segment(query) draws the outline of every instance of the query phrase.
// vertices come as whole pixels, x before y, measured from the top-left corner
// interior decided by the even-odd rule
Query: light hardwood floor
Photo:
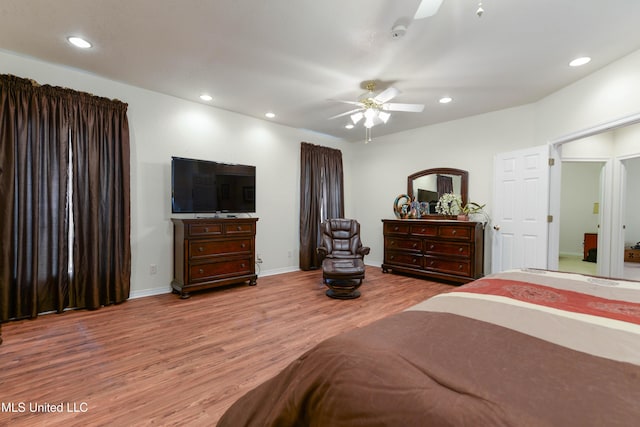
[[[320,271],[290,273],[259,278],[256,288],[243,285],[192,294],[191,299],[183,300],[172,294],[141,298],[93,311],[80,310],[41,316],[37,319],[5,323],[2,328],[4,341],[0,348],[0,425],[20,426],[155,425],[214,425],[225,410],[244,393],[277,373],[298,356],[322,340],[347,330],[365,325],[406,308],[435,294],[452,290],[452,286],[404,276],[381,273],[379,268],[367,267],[366,278],[361,288],[362,297],[352,300],[337,300],[326,297]]]

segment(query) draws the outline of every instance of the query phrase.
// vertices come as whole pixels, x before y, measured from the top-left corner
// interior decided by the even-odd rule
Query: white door
[[[514,268],[547,268],[548,232],[547,220],[549,201],[549,146],[545,145],[496,155],[494,159],[494,181],[492,261],[492,272],[498,272]]]

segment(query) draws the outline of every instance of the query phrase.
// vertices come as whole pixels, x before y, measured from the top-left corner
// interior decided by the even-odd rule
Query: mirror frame
[[[407,194],[412,201],[414,197],[413,190],[413,181],[421,177],[432,174],[443,174],[460,176],[461,180],[461,197],[463,206],[467,204],[468,198],[468,171],[454,168],[431,168],[409,175],[407,181]],[[431,215],[439,215],[437,214],[428,214]]]

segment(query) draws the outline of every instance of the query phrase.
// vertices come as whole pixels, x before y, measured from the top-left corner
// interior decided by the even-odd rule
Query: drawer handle
[[[241,268],[245,268],[245,263],[242,263],[241,266]]]
[[[432,244],[430,246],[431,251],[432,250],[436,247]]]
[[[398,231],[399,229],[398,225],[397,227],[396,225],[394,228],[394,231]]]
[[[242,229],[241,226],[237,226],[237,230],[240,231]]]
[[[458,268],[460,271],[463,270],[463,266],[461,263]]]
[[[434,265],[434,261],[430,261],[429,265],[432,266]]]
[[[392,254],[390,257],[391,260],[394,260],[395,258],[394,254],[393,256]]]
[[[421,231],[423,233],[427,230],[424,228],[422,228]]]
[[[395,246],[396,244],[396,242],[392,240],[391,239],[390,244],[391,246]]]
[[[204,271],[203,269],[199,269],[199,273],[201,274],[205,272]]]
[[[246,246],[245,242],[244,244],[243,242],[241,245],[241,248],[245,248]]]
[[[198,251],[201,252],[205,251],[204,250],[204,248],[202,247],[198,247]]]
[[[417,248],[417,243],[414,243],[413,246],[413,248]]]
[[[461,246],[458,251],[461,253],[463,252],[463,248]]]
[[[458,230],[453,230],[452,233],[452,235],[456,235],[457,231]]]
[[[413,264],[417,263],[417,259],[415,258],[414,258],[412,259],[412,263],[415,263]]]
[[[206,226],[204,229],[204,232],[208,232],[209,230]]]

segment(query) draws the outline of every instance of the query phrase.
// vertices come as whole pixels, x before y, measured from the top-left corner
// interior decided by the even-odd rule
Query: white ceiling
[[[274,111],[278,123],[357,141],[364,139],[364,128],[344,129],[349,117],[327,119],[352,107],[329,99],[356,100],[364,91],[363,82],[377,80],[380,90],[391,84],[402,92],[392,102],[426,104],[423,113],[394,112],[388,124],[373,127],[373,137],[535,101],[640,48],[640,0],[483,0],[484,16],[477,18],[477,0],[446,0],[435,17],[412,21],[420,0],[1,0],[0,5],[0,49],[10,51],[83,70],[118,81],[197,102],[204,91],[215,97],[210,105],[262,119],[266,111]],[[65,37],[79,34],[93,43],[92,50],[79,50],[68,45]],[[588,54],[594,61],[578,69],[566,66],[572,58]],[[404,38],[393,38],[390,31],[396,23],[405,23],[409,28]],[[449,105],[437,103],[444,94],[455,98]]]

